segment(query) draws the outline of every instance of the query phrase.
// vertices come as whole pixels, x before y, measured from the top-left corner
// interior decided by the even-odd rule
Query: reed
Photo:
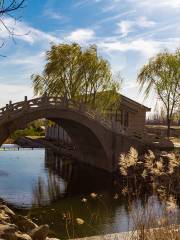
[[[131,216],[133,220],[133,230],[129,232],[128,237],[129,240],[180,240],[180,226],[177,225],[178,214],[177,209],[177,194],[178,186],[180,178],[180,158],[173,153],[169,153],[164,155],[155,154],[150,150],[145,154],[143,156],[139,156],[138,152],[133,148],[126,154],[121,154],[119,161],[119,169],[120,173],[123,177],[125,185],[122,192],[127,198],[129,205],[129,209],[131,206],[131,202],[132,188],[134,188],[133,192],[137,196],[134,196],[138,198],[142,191],[142,181],[152,190],[152,194],[157,195],[162,204],[160,209],[158,210],[155,202],[148,203],[148,208],[140,208],[134,213],[131,212]]]

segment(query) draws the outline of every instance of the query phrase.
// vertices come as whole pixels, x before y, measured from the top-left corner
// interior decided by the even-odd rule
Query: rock
[[[17,238],[17,240],[32,240],[32,238],[27,234],[23,234],[20,232],[16,232],[15,235]]]
[[[46,240],[59,240],[61,239],[53,238],[46,238]]]
[[[39,227],[29,219],[20,215],[14,215],[16,216],[12,216],[12,219],[13,223],[17,225],[20,231],[27,233],[33,230],[33,229]]]
[[[38,226],[29,219],[26,217],[20,215],[16,215],[13,211],[6,206],[4,204],[0,203],[0,240],[60,240],[56,238],[47,238],[47,237],[49,230],[49,226],[47,225]]]
[[[13,211],[6,206],[4,205],[0,205],[0,210],[4,210],[6,214],[11,215],[9,216],[14,216],[15,214]]]
[[[4,220],[0,220],[0,224],[5,225],[9,224],[8,223],[8,222]]]
[[[53,238],[46,238],[46,240],[59,240],[61,239]]]
[[[48,234],[49,230],[49,226],[47,225],[43,225],[41,226],[40,226],[36,228],[31,231],[30,236],[31,236],[33,240],[46,240],[46,238]]]
[[[10,219],[10,218],[6,213],[4,210],[0,210],[0,221],[9,221]]]
[[[0,233],[3,232],[7,232],[7,231],[11,232],[15,232],[17,230],[17,226],[13,224],[9,224],[3,225],[5,224],[0,224]]]
[[[0,239],[13,240],[17,240],[17,236],[16,238],[15,233],[17,230],[17,226],[16,226],[13,224],[4,225],[0,224]]]

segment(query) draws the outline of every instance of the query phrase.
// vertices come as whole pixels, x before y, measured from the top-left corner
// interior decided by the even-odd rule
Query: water
[[[150,195],[148,203],[143,198],[136,201],[132,201],[131,211],[129,211],[127,202],[122,196],[116,199],[115,195],[118,191],[114,186],[114,182],[111,175],[94,169],[88,166],[78,163],[71,159],[63,158],[49,150],[41,149],[32,150],[28,149],[21,149],[18,151],[0,151],[0,197],[8,203],[15,209],[22,214],[27,214],[38,224],[49,224],[52,231],[51,234],[62,239],[66,239],[69,237],[82,237],[92,235],[111,233],[126,231],[132,228],[133,222],[133,217],[138,211],[154,203],[159,211],[161,206],[156,197]],[[76,218],[81,218],[86,221],[84,225],[80,225],[76,224]],[[93,192],[97,193],[98,197],[94,199],[89,195]],[[87,199],[87,202],[82,202],[83,198]]]

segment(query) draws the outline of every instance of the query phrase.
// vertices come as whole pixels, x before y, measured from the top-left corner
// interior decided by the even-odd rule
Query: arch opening
[[[40,119],[46,119],[50,120],[63,127],[68,134],[71,138],[73,143],[76,147],[77,155],[79,161],[83,162],[98,168],[111,171],[112,165],[111,161],[109,159],[107,147],[104,138],[105,131],[104,127],[96,122],[89,119],[85,116],[74,111],[69,110],[65,110],[52,108],[53,109],[35,109],[29,112],[18,114],[12,118],[0,125],[0,145],[16,130],[26,128],[27,124],[35,120]]]

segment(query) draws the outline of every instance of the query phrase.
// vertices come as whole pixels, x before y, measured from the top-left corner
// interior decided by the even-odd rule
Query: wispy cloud
[[[155,54],[159,52],[159,51],[169,47],[170,48],[172,49],[172,47],[176,48],[178,47],[180,42],[180,38],[174,39],[167,39],[166,41],[146,40],[148,39],[138,38],[140,39],[129,41],[119,41],[118,39],[113,41],[108,41],[100,42],[99,45],[104,51],[111,52],[115,52],[119,51],[120,52],[127,52],[131,51],[138,52],[144,55],[145,59],[146,59],[153,56]]]
[[[135,12],[136,14],[136,10],[127,10],[129,11],[125,11],[119,14],[114,15],[106,17],[105,16],[102,20],[98,21],[98,24],[101,24],[114,21],[126,16],[130,16],[134,14]]]
[[[89,2],[89,0],[79,0],[81,1],[77,1],[73,6],[75,7],[79,7]]]
[[[109,52],[118,51],[122,52],[133,51],[137,51],[142,53],[146,55],[147,56],[152,56],[159,49],[159,45],[158,42],[151,40],[137,39],[139,40],[131,41],[126,41],[126,42],[115,40],[117,41],[107,42],[106,41],[99,44],[100,47],[104,49],[104,51],[111,51]]]
[[[169,34],[168,35],[172,35],[172,33],[176,34],[174,35],[180,37],[180,26],[179,24],[180,18],[177,18],[170,22],[167,21],[162,23],[156,24],[158,25],[154,28],[147,31],[146,31],[139,33],[134,34],[133,39],[143,38],[152,37],[150,38],[155,38],[155,36],[161,36],[161,34],[165,34],[165,36],[166,36],[168,31]],[[164,39],[168,38],[170,37],[164,37],[166,38]],[[176,29],[176,31],[173,30]]]
[[[154,21],[150,20],[148,20],[145,16],[141,16],[143,17],[139,17],[135,22],[135,25],[142,27],[147,28],[155,26],[156,23]]]
[[[180,0],[159,0],[161,1],[153,0],[110,0],[112,1],[107,1],[105,5],[102,10],[104,12],[109,12],[118,9],[122,9],[123,6],[127,4],[131,4],[130,7],[136,6],[137,7],[139,6],[144,8],[144,10],[147,10],[159,8],[166,8],[170,7],[174,9],[179,8],[180,8]]]
[[[91,29],[78,29],[73,31],[64,39],[71,42],[84,43],[89,41],[93,39],[95,34],[93,30]]]
[[[180,8],[180,0],[159,0],[161,1],[153,0],[129,0],[127,1],[133,4],[135,3],[141,5],[145,7],[157,8],[162,7],[160,8],[165,7]]]
[[[76,2],[73,6],[74,7],[79,7],[83,6],[87,4],[99,3],[103,1],[104,0],[80,0]]]
[[[16,52],[16,53],[12,55],[7,57],[7,58],[0,60],[1,66],[6,67],[6,66],[13,67],[21,67],[31,70],[35,71],[41,69],[43,65],[45,62],[45,53],[44,51],[34,54],[30,54],[27,51],[23,52]]]
[[[134,23],[133,21],[121,21],[121,22],[117,24],[119,28],[119,30],[122,35],[122,37],[126,37],[128,34],[129,33],[131,32],[133,27]]]
[[[132,19],[131,21],[129,20],[121,21],[121,22],[117,24],[119,28],[119,30],[122,35],[122,37],[126,37],[128,34],[129,33],[133,31],[138,27],[143,28],[149,28],[154,26],[156,22],[148,20],[146,17],[142,16],[137,19],[133,21]]]
[[[51,34],[44,32],[30,26],[24,22],[16,21],[16,22],[11,18],[5,18],[4,21],[5,25],[10,29],[10,31],[14,33],[14,35],[13,35],[15,39],[19,39],[21,40],[29,43],[32,44],[36,42],[48,41],[49,42],[58,42],[59,40],[59,39]],[[6,28],[2,26],[0,30],[0,33],[1,39],[5,39],[9,38],[9,33]]]
[[[62,20],[66,19],[66,17],[62,15],[62,14],[58,12],[53,10],[54,9],[45,9],[44,13],[44,17],[45,16],[51,19],[58,20]]]

